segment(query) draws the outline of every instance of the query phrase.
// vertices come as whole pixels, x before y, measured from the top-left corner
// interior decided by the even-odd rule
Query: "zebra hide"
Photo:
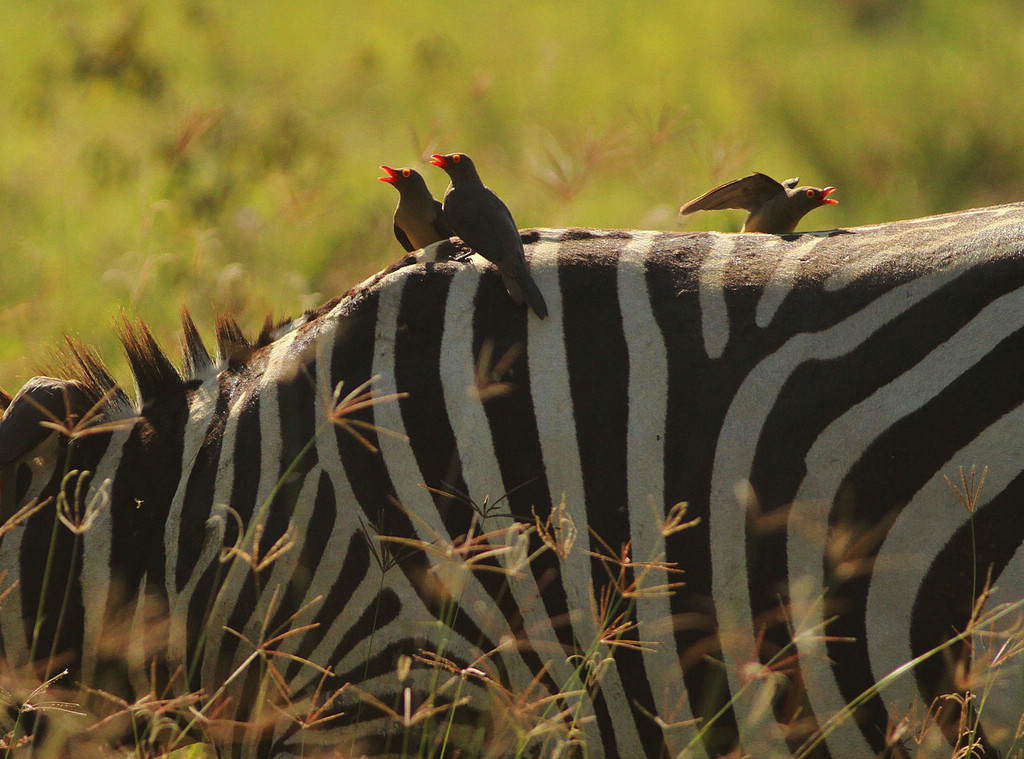
[[[963,749],[988,758],[1012,752],[1022,708],[1020,659],[1024,571],[1024,203],[834,232],[785,236],[544,229],[525,232],[527,258],[551,313],[540,321],[510,300],[494,267],[445,241],[415,253],[338,299],[247,341],[232,320],[218,322],[215,358],[184,315],[184,369],[174,367],[142,324],[120,327],[138,392],[132,401],[88,349],[69,340],[59,378],[34,378],[9,404],[0,424],[0,591],[0,641],[10,717],[31,688],[67,667],[63,684],[83,683],[131,702],[149,693],[183,698],[176,722],[235,756],[403,755],[460,756],[716,757],[738,750],[758,758],[907,756]],[[80,703],[101,715],[115,710],[109,699],[80,693]]]

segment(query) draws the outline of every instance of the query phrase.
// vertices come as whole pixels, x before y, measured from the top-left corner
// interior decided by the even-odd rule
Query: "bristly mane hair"
[[[148,327],[140,320],[133,325],[123,313],[117,327],[117,332],[134,376],[138,391],[140,410],[157,400],[180,394],[184,388],[185,382],[178,370],[160,348]]]
[[[236,370],[244,366],[256,351],[272,343],[276,332],[291,321],[285,320],[276,324],[268,315],[254,344],[249,341],[236,321],[231,316],[219,315],[216,321],[216,336],[218,347],[218,361],[212,358],[187,308],[182,307],[180,315],[182,328],[179,338],[184,359],[182,371],[178,369],[159,345],[147,325],[142,320],[130,320],[123,312],[115,327],[137,387],[137,399],[135,404],[113,378],[109,370],[93,349],[74,338],[65,335],[65,345],[54,351],[49,362],[40,369],[40,373],[78,382],[93,403],[103,400],[104,414],[109,418],[118,418],[130,413],[144,412],[151,405],[192,389],[221,364],[220,369]],[[9,405],[11,398],[0,390],[0,412]]]
[[[182,325],[182,332],[179,339],[184,359],[185,376],[193,378],[200,376],[213,368],[215,364],[206,348],[191,316],[186,307],[182,306],[180,310],[180,318]]]
[[[253,345],[246,339],[240,327],[232,317],[225,315],[219,315],[216,319],[215,330],[219,356],[226,362],[229,369],[233,370],[245,364],[250,358],[255,349]]]
[[[108,368],[93,349],[73,337],[65,335],[65,345],[54,350],[49,360],[37,368],[38,374],[75,381],[93,403],[103,402],[103,413],[109,419],[116,419],[142,412],[154,403],[193,389],[214,370],[236,371],[246,366],[256,352],[269,345],[288,331],[313,322],[332,311],[338,303],[368,289],[395,270],[418,262],[417,256],[405,256],[366,281],[349,289],[346,293],[304,313],[300,318],[276,321],[268,315],[255,341],[250,343],[233,317],[221,315],[216,318],[215,331],[218,349],[217,359],[211,357],[187,308],[182,307],[180,317],[182,326],[179,340],[184,358],[182,371],[178,369],[159,346],[147,325],[141,320],[132,321],[123,313],[116,328],[138,390],[135,404],[114,380]],[[0,389],[0,413],[10,405],[12,397]],[[460,250],[448,242],[439,247],[451,253]]]
[[[78,382],[82,390],[94,404],[105,398],[104,406],[112,411],[118,407],[127,408],[131,406],[129,398],[117,384],[103,362],[91,347],[66,334],[65,345],[53,352],[50,366],[40,367],[41,373]]]

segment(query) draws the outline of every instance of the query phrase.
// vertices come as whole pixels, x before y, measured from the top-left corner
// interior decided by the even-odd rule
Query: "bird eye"
[[[407,168],[406,168],[402,170],[402,176],[405,177],[409,177],[411,172],[411,170]]]
[[[806,196],[809,198],[813,198],[816,194],[814,190],[813,189],[810,189],[806,190]]]
[[[461,155],[457,153],[456,153],[452,155],[452,161],[456,163],[458,163],[461,159]]]

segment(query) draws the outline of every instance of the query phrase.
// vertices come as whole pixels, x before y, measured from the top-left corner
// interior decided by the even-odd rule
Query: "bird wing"
[[[519,232],[509,209],[488,187],[478,186],[466,188],[455,188],[445,194],[444,214],[455,233],[473,250],[485,258],[497,264],[508,262],[517,257],[523,256]]]
[[[799,183],[799,177],[793,177],[782,182],[783,186],[789,189],[793,189],[797,187]]]
[[[404,230],[396,223],[394,226],[394,233],[397,240],[407,252],[413,252],[417,248],[412,244]]]
[[[454,233],[443,212],[443,208],[441,202],[434,199],[433,204],[434,209],[433,224],[434,228],[438,235],[443,239],[453,237]]]
[[[445,195],[444,212],[452,228],[473,251],[496,265],[509,294],[518,305],[526,301],[539,318],[546,318],[548,311],[543,296],[529,272],[519,231],[510,211],[497,195],[484,186],[477,185],[466,188],[450,189]]]
[[[761,173],[755,173],[746,177],[723,184],[686,203],[680,210],[680,214],[684,215],[700,210],[713,210],[735,208],[753,211],[760,207],[772,197],[786,190],[781,183]]]

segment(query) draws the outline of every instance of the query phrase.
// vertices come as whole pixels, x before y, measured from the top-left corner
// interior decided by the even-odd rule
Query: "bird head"
[[[397,186],[401,185],[404,181],[420,176],[416,171],[410,168],[402,168],[396,169],[386,165],[381,165],[380,168],[387,173],[387,176],[378,177],[379,181],[386,182]]]
[[[797,188],[796,192],[802,194],[807,200],[807,204],[812,207],[829,204],[837,204],[838,200],[828,197],[830,193],[834,192],[837,188],[829,186],[824,188],[806,187]]]
[[[823,188],[808,186],[801,186],[787,191],[788,199],[788,205],[795,216],[794,218],[798,219],[812,210],[821,206],[839,203],[836,199],[827,196],[837,188],[831,186]]]
[[[432,155],[431,164],[439,167],[446,171],[454,183],[456,179],[469,179],[478,176],[473,162],[468,155],[461,153],[451,153],[446,155],[436,154]]]

